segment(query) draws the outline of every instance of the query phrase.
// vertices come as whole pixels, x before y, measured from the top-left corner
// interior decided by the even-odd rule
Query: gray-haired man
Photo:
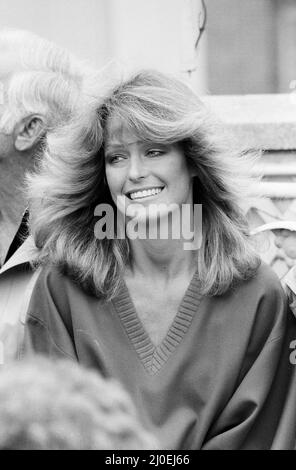
[[[23,218],[27,203],[24,193],[25,172],[31,171],[44,150],[46,132],[70,119],[77,107],[85,79],[91,71],[65,50],[52,43],[29,32],[16,30],[1,30],[0,35],[0,265],[3,265],[0,271],[0,364],[16,357],[21,349],[23,325],[26,309],[37,274],[32,271],[30,263],[34,258],[36,250],[30,237],[22,244],[27,235],[27,212]]]

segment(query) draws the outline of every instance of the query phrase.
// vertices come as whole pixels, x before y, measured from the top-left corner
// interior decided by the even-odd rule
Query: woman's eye
[[[147,151],[147,155],[150,157],[157,157],[163,155],[165,153],[164,150],[154,149]]]
[[[107,163],[111,164],[115,164],[120,162],[124,160],[125,159],[124,155],[111,155],[106,157]]]

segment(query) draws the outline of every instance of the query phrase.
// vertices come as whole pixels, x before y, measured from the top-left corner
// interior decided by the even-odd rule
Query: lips
[[[148,188],[140,190],[135,191],[131,191],[127,193],[127,196],[132,200],[145,199],[143,198],[154,196],[160,193],[163,189],[163,187],[151,187],[153,188]]]

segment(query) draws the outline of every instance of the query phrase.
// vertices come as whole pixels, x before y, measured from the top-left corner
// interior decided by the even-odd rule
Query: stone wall
[[[277,223],[278,227],[286,227],[286,221],[291,221],[290,227],[296,228],[296,94],[224,96],[208,96],[203,99],[222,122],[226,132],[230,134],[238,145],[245,150],[252,149],[262,151],[255,166],[255,172],[263,177],[254,192],[254,201],[247,213],[252,229],[259,232],[261,227],[266,224]],[[294,254],[282,248],[278,248],[275,244],[283,232],[275,229],[271,230],[265,230],[255,235],[258,240],[258,248],[263,259],[273,266],[280,278],[284,276],[290,267],[295,264]],[[296,232],[291,232],[295,238],[295,254],[296,252]]]

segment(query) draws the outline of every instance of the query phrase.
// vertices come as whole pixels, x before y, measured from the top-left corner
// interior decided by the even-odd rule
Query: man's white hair
[[[42,116],[48,129],[68,120],[78,103],[84,79],[92,69],[81,62],[61,47],[28,31],[5,29],[0,31],[0,57],[4,57],[8,65],[8,81],[2,84],[4,111],[0,120],[0,127],[3,132],[11,133],[16,123],[21,119],[29,115],[38,114]]]

